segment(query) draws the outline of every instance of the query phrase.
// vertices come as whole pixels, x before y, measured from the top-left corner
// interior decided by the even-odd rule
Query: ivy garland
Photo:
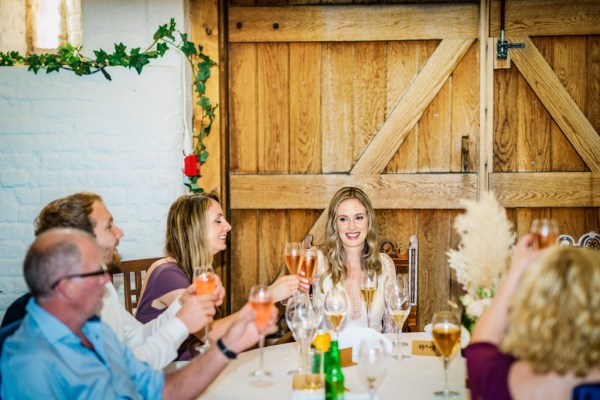
[[[9,66],[28,65],[28,71],[32,71],[36,74],[41,70],[45,69],[48,74],[62,69],[72,71],[78,76],[89,75],[101,72],[108,81],[112,79],[106,67],[120,66],[136,70],[139,75],[145,66],[153,59],[163,57],[170,47],[175,48],[184,54],[191,66],[193,79],[193,88],[199,97],[197,103],[202,111],[199,133],[193,135],[195,142],[193,153],[197,158],[199,165],[204,164],[209,154],[204,143],[204,138],[209,135],[215,116],[216,104],[211,104],[210,100],[206,95],[206,83],[210,76],[210,69],[217,64],[207,55],[203,53],[203,46],[192,42],[188,40],[188,35],[177,30],[175,21],[172,17],[169,23],[160,26],[153,36],[153,42],[147,49],[133,48],[128,54],[127,47],[122,43],[114,44],[114,52],[108,53],[101,49],[94,51],[95,59],[89,58],[81,53],[81,48],[68,43],[59,47],[56,54],[34,54],[27,56],[23,56],[16,51],[0,52],[0,66]],[[201,192],[205,191],[197,184],[201,175],[198,167],[196,175],[188,176],[185,184],[191,192]],[[174,39],[177,35],[179,40]]]

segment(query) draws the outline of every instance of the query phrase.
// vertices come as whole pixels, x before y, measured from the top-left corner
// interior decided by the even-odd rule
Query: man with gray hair
[[[249,305],[245,306],[217,344],[201,356],[195,358],[186,366],[169,375],[153,369],[146,363],[137,360],[129,349],[122,344],[111,329],[96,317],[102,307],[105,286],[109,278],[103,267],[101,249],[90,234],[76,229],[56,228],[40,234],[28,250],[24,263],[24,276],[33,297],[27,304],[27,314],[17,331],[6,340],[0,361],[0,369],[3,377],[2,396],[5,400],[29,398],[33,399],[46,398],[100,399],[107,398],[157,399],[162,398],[192,399],[200,395],[236,354],[255,344],[259,338],[259,331],[254,322],[255,314]],[[274,332],[276,312],[274,307],[266,333]]]

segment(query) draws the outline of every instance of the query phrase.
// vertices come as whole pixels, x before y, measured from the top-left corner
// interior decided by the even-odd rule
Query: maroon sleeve
[[[511,366],[516,359],[510,355],[502,353],[498,350],[497,346],[491,343],[483,342],[478,342],[468,346],[465,350],[466,356],[468,379],[468,383],[472,400],[511,400],[508,385],[508,373]]]

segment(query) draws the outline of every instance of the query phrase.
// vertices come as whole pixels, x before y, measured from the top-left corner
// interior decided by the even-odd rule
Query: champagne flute
[[[361,376],[367,383],[371,400],[375,400],[375,394],[376,388],[382,377],[385,371],[387,358],[384,345],[380,338],[371,337],[361,341],[359,345],[358,358],[358,362],[359,372]]]
[[[344,289],[334,287],[326,293],[324,300],[324,309],[327,319],[336,333],[336,341],[339,337],[339,330],[348,311],[349,301],[348,297]]]
[[[443,390],[434,392],[435,397],[450,398],[460,396],[459,392],[449,390],[447,381],[448,375],[448,368],[450,357],[460,342],[461,331],[460,326],[460,322],[457,314],[452,311],[443,311],[434,313],[432,321],[432,332],[434,343],[436,348],[443,358],[444,370],[444,386]]]
[[[370,323],[371,307],[377,288],[377,275],[376,271],[372,270],[362,270],[360,280],[360,288],[362,297],[366,305],[367,313],[367,326],[370,327]]]
[[[272,374],[264,369],[264,355],[265,329],[270,319],[273,305],[273,301],[271,295],[268,290],[268,286],[264,285],[255,285],[250,289],[249,301],[250,305],[256,313],[255,323],[259,331],[259,343],[260,359],[259,368],[250,374],[251,383],[252,382],[260,386],[268,385],[272,380]]]
[[[212,265],[204,265],[194,268],[193,275],[193,282],[195,286],[197,295],[211,294],[214,293],[216,285],[216,280]],[[208,323],[204,328],[204,344],[195,348],[196,354],[201,354],[207,351],[211,347],[208,335]]]
[[[296,369],[288,371],[288,375],[300,374],[302,370],[301,348],[299,340],[296,337],[296,322],[294,318],[296,309],[296,299],[293,295],[287,302],[286,306],[285,317],[287,325],[295,339],[298,346],[298,366]]]
[[[543,249],[551,245],[556,244],[559,235],[559,231],[557,222],[553,219],[548,219],[545,218],[541,219],[534,219],[531,226],[531,232],[535,235],[535,239],[534,246],[540,249]]]
[[[305,277],[308,281],[310,286],[315,280],[315,275],[317,263],[317,254],[315,250],[311,249],[303,249],[301,252],[301,261],[299,267],[299,274]]]
[[[409,358],[411,356],[402,354],[401,347],[408,344],[401,341],[402,328],[410,313],[411,308],[410,295],[410,287],[408,284],[406,274],[398,274],[386,283],[385,292],[385,301],[389,312],[397,328],[398,335],[396,340],[393,342],[395,347],[398,346],[398,352],[395,358],[401,360]]]
[[[303,244],[299,242],[287,242],[285,245],[284,252],[285,260],[288,271],[290,275],[297,275],[301,261],[302,252]],[[287,299],[280,301],[280,303],[285,306],[287,303]]]

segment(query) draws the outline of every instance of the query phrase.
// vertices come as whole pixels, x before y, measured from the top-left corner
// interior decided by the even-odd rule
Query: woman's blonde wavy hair
[[[368,220],[368,228],[361,261],[362,269],[369,270],[375,270],[379,275],[382,267],[379,257],[379,253],[378,249],[375,212],[368,197],[361,189],[354,187],[343,187],[335,194],[329,204],[325,243],[323,247],[324,254],[327,259],[327,265],[325,268],[324,277],[330,277],[334,286],[344,281],[347,276],[346,257],[336,224],[337,212],[340,204],[344,201],[350,199],[356,199],[365,207]],[[325,280],[321,279],[321,284]]]
[[[167,218],[165,249],[165,255],[174,258],[176,262],[191,281],[193,277],[193,269],[198,266],[212,264],[213,256],[208,242],[207,231],[207,213],[212,201],[218,201],[218,197],[211,195],[194,193],[181,196],[170,207]]]
[[[586,376],[591,369],[600,365],[600,252],[582,248],[557,246],[539,259],[526,273],[522,283],[512,301],[512,310],[509,317],[509,328],[502,344],[502,350],[530,363],[536,373],[543,374],[553,372],[563,375],[572,371],[579,377]]]

